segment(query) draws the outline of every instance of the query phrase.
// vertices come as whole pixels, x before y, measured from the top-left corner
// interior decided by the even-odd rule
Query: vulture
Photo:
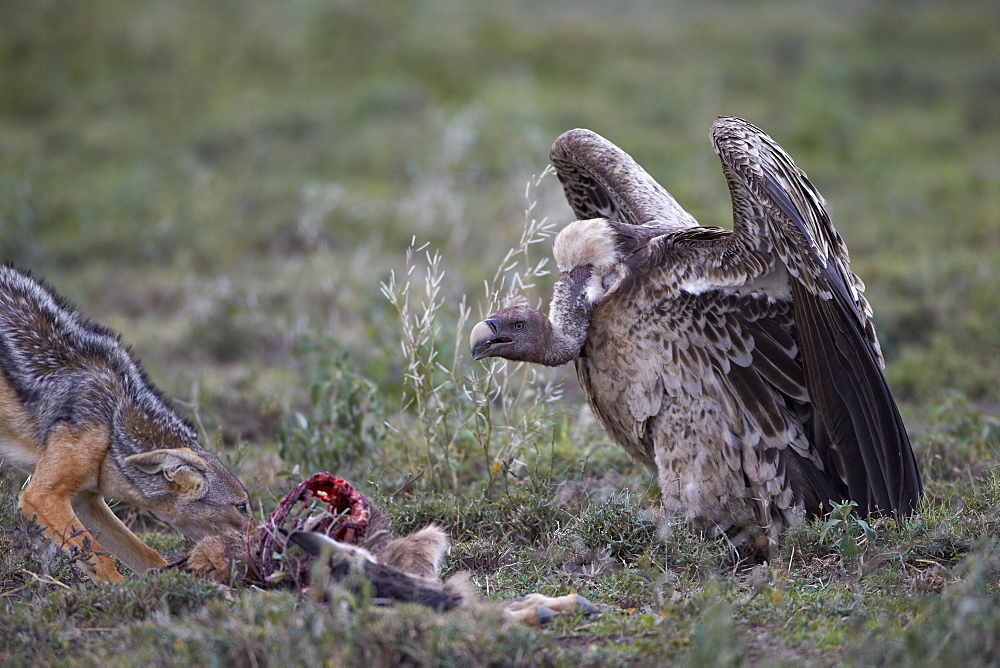
[[[827,214],[824,198],[778,144],[756,126],[736,117],[718,117],[710,134],[732,197],[734,229],[701,226],[625,152],[593,131],[578,129],[563,133],[552,146],[551,159],[577,221],[564,228],[554,240],[554,255],[559,273],[547,315],[521,305],[502,308],[472,328],[472,359],[495,357],[554,366],[573,361],[586,399],[612,440],[657,476],[665,511],[682,514],[690,528],[710,537],[726,534],[735,545],[775,557],[779,531],[830,510],[835,503],[856,502],[858,513],[907,515],[917,507],[923,486],[908,436],[882,371],[884,363],[861,280],[850,270],[847,248]]]

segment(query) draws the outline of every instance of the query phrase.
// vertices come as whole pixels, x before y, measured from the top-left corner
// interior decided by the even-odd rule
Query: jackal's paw
[[[580,595],[574,593],[558,597],[549,597],[537,593],[533,593],[514,600],[506,604],[503,611],[504,616],[509,619],[534,626],[544,624],[561,612],[579,613],[586,615],[599,614],[599,608]]]

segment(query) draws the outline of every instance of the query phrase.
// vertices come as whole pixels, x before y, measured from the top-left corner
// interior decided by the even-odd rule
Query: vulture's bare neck
[[[587,297],[586,287],[591,275],[591,269],[583,267],[576,267],[570,270],[561,272],[559,280],[554,287],[548,318],[551,328],[548,332],[548,341],[539,350],[539,359],[533,361],[550,366],[557,366],[570,362],[579,356],[583,348],[594,307]]]

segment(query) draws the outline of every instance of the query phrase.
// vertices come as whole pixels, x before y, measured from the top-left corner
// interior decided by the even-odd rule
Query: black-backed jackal
[[[111,330],[86,320],[48,287],[9,265],[1,265],[0,276],[0,460],[31,475],[19,499],[22,512],[45,528],[47,535],[65,550],[90,551],[93,557],[81,563],[95,581],[122,581],[108,552],[116,556],[135,572],[167,566],[163,558],[138,538],[113,514],[104,499],[109,498],[143,507],[193,540],[227,530],[244,530],[251,516],[248,494],[235,476],[213,455],[198,446],[196,429],[176,412],[169,400],[150,382],[129,350]]]

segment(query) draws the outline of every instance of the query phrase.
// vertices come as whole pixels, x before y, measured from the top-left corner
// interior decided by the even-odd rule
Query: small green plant
[[[329,340],[319,343],[312,339],[307,339],[302,345],[302,353],[314,375],[309,387],[310,413],[294,412],[280,433],[278,446],[279,454],[285,462],[298,465],[306,471],[328,470],[332,472],[341,472],[349,466],[362,462],[379,447],[386,431],[383,405],[375,384],[354,371],[348,353]]]
[[[844,561],[848,563],[860,563],[865,547],[873,542],[876,536],[876,532],[867,521],[854,514],[854,510],[858,504],[853,501],[842,503],[835,503],[820,531],[820,539],[824,544],[835,545]]]

